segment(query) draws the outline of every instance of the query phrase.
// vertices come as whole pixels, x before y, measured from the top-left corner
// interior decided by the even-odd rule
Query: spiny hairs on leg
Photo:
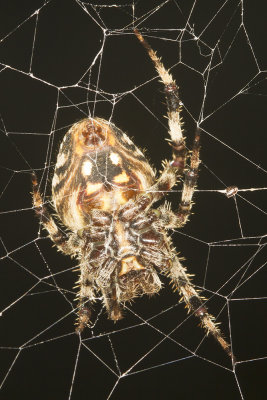
[[[167,112],[169,129],[170,141],[173,153],[173,157],[172,166],[177,169],[178,174],[182,173],[186,163],[187,151],[185,145],[185,140],[183,136],[182,121],[180,114],[182,109],[177,85],[171,74],[166,69],[160,59],[155,52],[137,29],[135,29],[134,32],[136,36],[146,50],[153,63],[158,74],[165,88],[165,95],[167,106]]]
[[[182,175],[184,172],[185,177],[181,201],[177,213],[179,222],[177,227],[181,227],[185,225],[191,212],[192,204],[192,199],[198,175],[198,170],[200,162],[199,156],[200,148],[200,128],[196,129],[192,153],[190,159],[190,165],[186,167],[187,155],[187,150],[185,144],[185,139],[183,135],[181,114],[181,108],[178,88],[175,81],[170,73],[165,68],[160,59],[155,52],[137,29],[135,29],[134,32],[139,41],[142,43],[153,63],[165,87],[165,98],[166,98],[170,140],[170,144],[172,148],[172,155],[173,159],[169,166],[176,171],[176,175]]]
[[[77,269],[73,270],[74,272],[79,271],[80,275],[73,289],[79,288],[79,291],[76,296],[76,300],[78,300],[78,311],[77,315],[76,328],[75,330],[78,335],[83,331],[85,327],[90,325],[91,320],[92,308],[92,304],[96,301],[94,287],[91,281],[87,266],[82,263]]]
[[[36,173],[32,173],[32,183],[33,191],[32,195],[33,197],[33,204],[35,211],[36,216],[38,217],[40,221],[43,226],[47,231],[51,237],[54,242],[59,246],[60,246],[61,242],[64,243],[64,238],[63,238],[61,233],[56,225],[47,208],[43,203],[42,197],[39,191],[39,186],[37,178],[35,174]]]
[[[195,134],[192,152],[190,156],[190,165],[186,169],[184,173],[184,183],[182,191],[181,200],[178,209],[177,215],[179,219],[179,228],[185,225],[190,215],[192,206],[192,199],[195,189],[197,181],[198,176],[198,172],[200,161],[199,155],[200,149],[200,128],[197,128]]]
[[[190,281],[189,275],[187,274],[186,269],[182,266],[177,257],[175,257],[169,272],[167,275],[171,280],[173,284],[173,288],[178,290],[180,294],[188,309],[190,313],[191,312],[200,319],[202,327],[206,330],[207,334],[211,334],[229,356],[233,358],[231,347],[228,342],[224,339],[222,334],[219,328],[217,323],[214,322],[214,317],[208,313],[207,309],[203,303],[205,299],[200,296],[198,292]]]
[[[66,254],[71,254],[75,252],[75,248],[76,244],[72,234],[68,236],[63,233],[60,229],[55,222],[48,209],[43,203],[42,197],[39,191],[39,186],[37,178],[35,173],[33,171],[32,176],[32,183],[33,191],[32,195],[33,199],[33,204],[35,211],[35,213],[43,227],[45,228],[49,235],[51,239],[58,248],[61,251]]]

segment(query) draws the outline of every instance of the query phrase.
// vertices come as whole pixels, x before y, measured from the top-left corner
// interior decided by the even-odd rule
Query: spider
[[[181,105],[177,86],[169,71],[165,68],[160,59],[138,30],[134,30],[135,34],[148,53],[163,84],[167,106],[167,112],[172,160],[163,163],[163,170],[157,179],[154,171],[142,153],[126,135],[112,123],[100,118],[86,118],[74,124],[65,135],[60,146],[52,182],[52,200],[58,219],[67,229],[69,233],[65,233],[59,227],[43,202],[36,176],[33,173],[33,201],[35,212],[54,243],[61,252],[76,257],[79,262],[80,277],[78,281],[78,318],[76,332],[80,334],[90,323],[93,304],[100,293],[109,318],[115,322],[123,317],[122,310],[124,303],[144,294],[150,295],[158,292],[162,285],[159,274],[168,276],[189,310],[198,317],[207,333],[211,333],[227,353],[231,356],[230,346],[223,337],[213,316],[209,314],[198,291],[193,285],[173,246],[168,230],[183,227],[187,221],[191,211],[193,194],[197,179],[199,165],[200,137],[200,128],[196,129],[191,155],[188,157],[181,121]],[[168,202],[153,209],[154,204],[163,198],[174,186],[183,174],[184,180],[180,203],[176,211],[172,211]]]

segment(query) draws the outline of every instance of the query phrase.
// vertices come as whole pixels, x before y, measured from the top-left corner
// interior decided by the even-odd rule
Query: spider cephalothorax
[[[168,230],[181,227],[186,223],[191,210],[193,194],[199,166],[200,130],[196,130],[190,161],[187,166],[187,151],[182,131],[180,115],[180,104],[177,86],[170,73],[166,70],[158,57],[137,29],[134,33],[147,50],[164,85],[168,114],[170,142],[172,150],[172,161],[165,162],[158,178],[143,154],[123,132],[110,122],[99,118],[87,118],[73,125],[66,134],[60,147],[52,183],[52,201],[58,217],[70,233],[62,233],[42,201],[35,175],[33,177],[33,195],[35,210],[53,241],[63,253],[73,255],[79,260],[80,276],[78,283],[79,288],[78,323],[77,332],[81,332],[90,321],[91,313],[90,306],[100,294],[110,319],[115,321],[122,318],[123,303],[141,295],[157,293],[161,287],[160,274],[169,276],[174,286],[179,292],[187,306],[201,321],[204,328],[214,336],[228,354],[231,354],[228,343],[224,340],[219,329],[208,312],[198,292],[192,284],[186,270],[182,265],[168,235]],[[173,212],[167,203],[156,208],[154,203],[164,197],[176,183],[178,176],[184,175],[183,189],[179,206]]]

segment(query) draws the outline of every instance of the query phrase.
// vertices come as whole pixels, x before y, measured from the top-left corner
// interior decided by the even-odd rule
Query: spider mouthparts
[[[121,269],[119,273],[119,277],[120,276],[124,275],[131,271],[139,271],[145,269],[145,267],[144,266],[140,264],[135,256],[127,256],[121,260]]]

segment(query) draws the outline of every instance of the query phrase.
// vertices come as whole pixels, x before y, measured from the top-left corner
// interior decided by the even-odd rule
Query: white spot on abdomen
[[[89,176],[91,173],[92,168],[92,164],[91,161],[88,160],[84,162],[82,166],[82,174],[85,176]]]
[[[66,155],[63,153],[59,153],[57,160],[56,167],[57,168],[58,168],[64,165],[67,159]]]
[[[119,155],[117,153],[111,152],[110,155],[110,159],[114,165],[118,165],[121,161],[121,159]]]
[[[54,174],[52,182],[52,186],[53,188],[59,183],[59,179],[58,175]]]

